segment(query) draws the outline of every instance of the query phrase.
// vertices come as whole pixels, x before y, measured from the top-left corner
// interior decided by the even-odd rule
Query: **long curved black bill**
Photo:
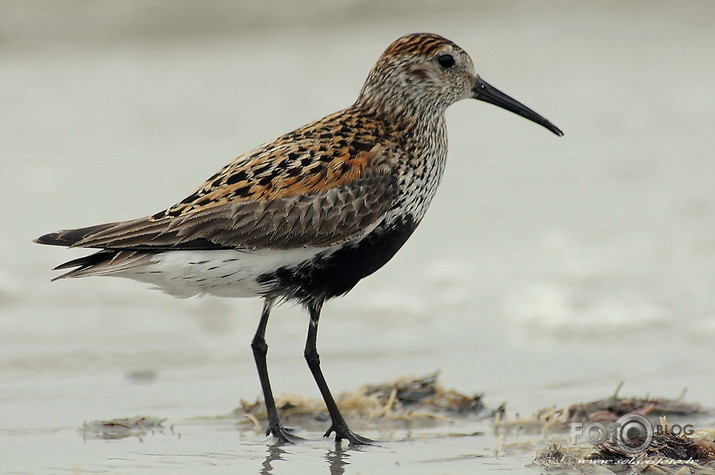
[[[517,114],[546,128],[558,136],[564,136],[562,131],[548,120],[531,109],[512,98],[495,88],[480,78],[478,78],[473,89],[474,98],[497,106]]]

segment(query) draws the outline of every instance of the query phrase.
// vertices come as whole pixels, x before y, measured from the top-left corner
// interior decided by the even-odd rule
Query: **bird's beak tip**
[[[542,116],[531,109],[490,85],[478,76],[472,91],[475,99],[490,103],[504,109],[517,114],[546,128],[559,137],[565,135],[559,128]]]

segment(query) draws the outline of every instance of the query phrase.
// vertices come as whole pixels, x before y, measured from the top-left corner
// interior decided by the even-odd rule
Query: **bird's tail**
[[[115,274],[145,266],[151,263],[151,253],[129,250],[104,249],[96,253],[66,262],[54,268],[53,270],[74,269],[53,279],[53,281],[60,279]],[[44,235],[33,241],[40,244],[72,247],[86,238],[116,225],[118,223],[109,223],[87,227],[61,231]]]
[[[136,251],[103,250],[93,254],[68,261],[54,268],[53,270],[58,270],[74,268],[74,269],[53,279],[53,281],[65,278],[71,278],[95,276],[103,276],[113,274],[117,274],[131,270],[135,272],[137,268],[146,266],[152,263],[152,254],[144,252]]]

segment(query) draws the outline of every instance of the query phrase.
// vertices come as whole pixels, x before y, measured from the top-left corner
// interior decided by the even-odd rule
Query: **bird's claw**
[[[324,435],[324,437],[329,437],[331,433],[335,432],[335,439],[337,443],[343,440],[348,440],[350,446],[371,445],[375,445],[376,442],[368,438],[359,435],[350,430],[348,427],[338,429],[333,426],[331,426]]]
[[[285,444],[295,444],[306,440],[296,435],[292,434],[292,429],[286,428],[279,424],[269,426],[266,432],[266,436],[271,435],[276,439],[278,443]]]

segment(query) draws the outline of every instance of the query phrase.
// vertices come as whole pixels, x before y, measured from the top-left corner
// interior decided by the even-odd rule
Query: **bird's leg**
[[[265,333],[270,312],[274,299],[266,297],[259,325],[251,344],[256,365],[264,397],[267,412],[268,422],[268,427],[266,435],[273,435],[279,442],[286,443],[293,443],[303,439],[289,433],[280,423],[269,379],[266,358],[268,346],[265,340]]]
[[[320,358],[316,348],[318,326],[320,314],[322,307],[322,301],[313,301],[308,305],[308,309],[310,316],[310,321],[304,354],[307,363],[320,391],[326,405],[331,418],[331,425],[323,437],[328,437],[333,431],[337,442],[344,439],[348,440],[351,445],[371,445],[373,441],[352,432],[349,428],[338,408],[325,380],[320,367]]]

